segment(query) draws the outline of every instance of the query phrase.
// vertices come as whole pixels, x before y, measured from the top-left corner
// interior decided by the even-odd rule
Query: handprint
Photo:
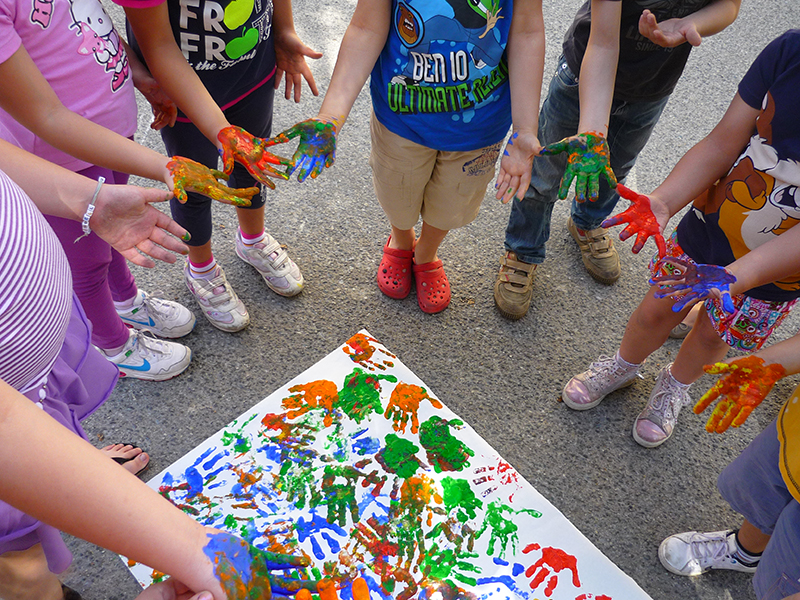
[[[762,358],[754,356],[747,356],[728,363],[718,363],[704,366],[705,373],[724,376],[702,396],[693,409],[696,414],[701,414],[716,398],[720,400],[705,425],[708,432],[724,433],[729,426],[738,427],[743,424],[752,411],[756,408],[767,395],[777,381],[786,375],[786,369],[780,364],[765,365]]]
[[[368,475],[349,465],[327,465],[324,470],[322,482],[322,490],[323,498],[322,503],[328,505],[328,512],[327,519],[329,523],[337,523],[343,527],[347,521],[347,513],[349,512],[353,523],[358,522],[359,511],[355,495],[355,486],[357,481],[363,477],[362,488],[371,485],[375,485],[374,495],[378,495],[386,480],[385,476],[381,477],[374,471]],[[345,481],[337,483],[339,477]]]
[[[318,119],[310,119],[298,123],[274,137],[274,143],[283,143],[299,136],[299,145],[290,162],[287,177],[298,171],[298,181],[302,182],[310,175],[313,180],[321,173],[324,168],[332,166],[335,160],[336,138],[338,130],[337,120],[325,121]]]
[[[393,430],[405,433],[406,424],[411,420],[411,432],[416,434],[419,429],[418,411],[422,400],[427,400],[436,408],[440,409],[444,406],[437,400],[429,396],[424,388],[413,384],[399,383],[393,390],[384,415],[387,419],[391,418],[393,422]]]
[[[380,380],[385,380],[396,383],[397,379],[394,375],[386,375],[367,373],[357,367],[345,378],[343,386],[339,393],[339,401],[338,406],[350,419],[360,423],[363,419],[367,418],[374,412],[381,413],[383,409],[380,400]]]
[[[558,573],[565,569],[572,572],[572,584],[577,588],[581,587],[577,569],[577,559],[562,550],[546,546],[542,551],[542,557],[524,572],[527,577],[534,576],[529,586],[534,590],[553,572],[544,591],[545,596],[550,597],[558,584]],[[541,549],[539,545],[534,543],[523,549],[523,553],[527,554],[532,551]]]
[[[317,589],[319,596],[319,600],[340,600],[335,581],[331,579],[323,579],[317,583]],[[352,600],[370,600],[370,594],[368,585],[363,578],[359,577],[352,581],[350,593]],[[300,589],[294,598],[297,600],[312,600],[311,592],[307,589]]]
[[[719,295],[721,299],[723,310],[728,313],[734,313],[735,307],[729,293],[730,285],[736,282],[736,277],[723,267],[715,265],[695,264],[678,258],[668,257],[660,263],[677,267],[678,271],[665,275],[652,277],[649,282],[652,285],[658,285],[661,291],[655,293],[655,298],[663,298],[679,295],[672,309],[675,312],[680,312],[691,302],[709,297]],[[668,287],[670,291],[663,291]]]
[[[457,428],[463,427],[463,422],[457,419],[447,421],[435,415],[423,423],[419,435],[420,444],[426,449],[428,459],[433,465],[436,472],[449,471],[461,471],[467,466],[470,458],[474,455],[474,451],[450,433],[450,427]]]
[[[275,190],[275,185],[268,177],[283,179],[289,179],[287,174],[274,168],[272,165],[289,165],[289,160],[272,154],[264,149],[274,144],[271,140],[266,140],[254,136],[240,127],[234,126],[228,126],[219,131],[217,137],[222,146],[220,153],[222,157],[224,173],[230,175],[234,166],[234,161],[240,162],[255,179]]]
[[[209,168],[188,158],[174,156],[166,165],[173,179],[173,193],[180,203],[186,203],[188,198],[185,190],[192,190],[220,202],[242,207],[251,206],[251,198],[260,192],[257,187],[243,188],[230,188],[220,183],[218,179],[228,180],[228,178],[224,173]]]
[[[313,409],[321,409],[324,413],[323,424],[328,428],[333,422],[334,405],[338,402],[338,391],[336,386],[333,382],[325,380],[318,380],[288,388],[293,395],[284,399],[282,404],[284,408],[290,409],[287,413],[288,419],[293,419],[308,412]]]
[[[602,227],[609,228],[622,223],[628,224],[620,233],[618,238],[624,242],[636,232],[636,241],[631,249],[635,255],[642,249],[648,237],[653,237],[658,249],[659,258],[663,259],[666,255],[666,245],[661,231],[661,227],[652,210],[650,198],[644,194],[639,194],[623,185],[618,183],[616,190],[620,196],[630,201],[631,205],[628,209],[617,215],[608,218],[602,223]]]
[[[574,178],[576,182],[575,190],[577,202],[585,202],[587,195],[591,201],[596,201],[599,193],[599,179],[601,174],[605,177],[610,187],[614,188],[617,184],[617,180],[610,166],[610,154],[605,137],[600,132],[584,132],[548,145],[541,151],[541,155],[553,155],[568,152],[568,157],[565,172],[560,185],[558,195],[559,199],[565,199]]]

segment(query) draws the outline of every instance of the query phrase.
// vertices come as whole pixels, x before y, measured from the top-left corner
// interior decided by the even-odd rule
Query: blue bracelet
[[[84,234],[75,239],[75,244],[81,239],[88,236],[91,232],[89,224],[90,219],[92,216],[95,209],[95,202],[99,194],[101,188],[105,181],[105,177],[98,177],[98,183],[91,200],[83,217],[81,226]]]

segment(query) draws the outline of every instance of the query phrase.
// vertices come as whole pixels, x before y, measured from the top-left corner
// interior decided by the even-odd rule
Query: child
[[[734,314],[725,314],[722,298],[706,299],[693,329],[686,338],[673,364],[662,369],[646,407],[634,422],[633,438],[644,447],[657,447],[672,435],[681,407],[690,401],[687,389],[703,372],[702,365],[715,363],[727,354],[728,346],[747,351],[758,350],[789,312],[800,295],[800,274],[787,275],[779,270],[787,261],[747,261],[750,251],[764,244],[765,250],[776,247],[779,235],[791,230],[800,215],[797,191],[800,181],[800,122],[796,119],[800,106],[797,88],[800,78],[800,30],[791,30],[768,45],[749,69],[725,115],[713,131],[690,150],[649,198],[658,225],[662,232],[669,219],[694,198],[693,209],[684,216],[667,245],[666,254],[690,264],[728,265],[739,259],[750,266],[745,271],[731,268],[742,283],[733,284]],[[564,387],[563,400],[571,409],[584,410],[596,406],[608,393],[632,383],[644,359],[665,341],[670,331],[691,308],[673,312],[673,299],[656,297],[657,287],[653,286],[630,318],[619,350],[614,357],[602,357],[583,373],[572,378]],[[654,259],[653,274],[668,272],[669,268]],[[607,226],[626,219],[617,218],[608,220]]]
[[[800,591],[800,559],[797,553],[800,541],[800,489],[797,482],[800,475],[799,451],[800,412],[796,408],[800,393],[799,386],[783,406],[777,418],[721,473],[718,483],[719,491],[732,508],[746,517],[739,528],[707,533],[692,531],[669,536],[659,546],[659,558],[666,569],[675,574],[689,576],[698,575],[712,569],[734,570],[755,573],[753,583],[757,598],[781,598]],[[746,383],[758,390],[753,397],[743,399],[741,380],[732,381],[736,376],[736,365],[744,359],[732,360],[729,372],[717,385],[731,383],[733,388],[721,402],[732,403],[736,406],[757,404],[767,394],[778,377],[800,372],[800,335],[755,353],[749,358],[759,358],[763,366],[750,367]],[[788,250],[794,255],[798,254],[795,247]],[[769,370],[777,371],[776,375],[766,375]]]
[[[203,2],[193,7],[174,0],[115,0],[126,10],[132,47],[143,55],[152,74],[183,112],[173,127],[160,130],[168,153],[186,156],[215,169],[232,124],[261,137],[270,137],[274,89],[286,71],[286,98],[294,87],[295,101],[300,99],[300,77],[305,77],[314,95],[318,93],[304,56],[316,58],[322,56],[303,44],[295,33],[290,0],[278,0],[271,2],[229,4],[222,13],[217,2]],[[185,271],[186,284],[210,322],[222,331],[235,332],[247,326],[250,314],[229,284],[222,268],[217,263],[211,248],[212,222],[210,200],[191,193],[187,203],[171,202],[173,217],[191,233],[190,252]],[[264,228],[264,199],[258,194],[247,208],[236,208],[239,227],[236,236],[236,254],[257,269],[270,289],[283,296],[293,296],[300,293],[304,285],[303,275],[284,249]],[[236,165],[229,183],[234,187],[248,187],[264,183],[275,188],[259,171]]]
[[[7,84],[0,87],[0,135],[35,153],[95,180],[101,177],[109,183],[125,183],[128,172],[164,181],[173,188],[173,170],[187,165],[171,160],[128,139],[136,129],[136,108],[127,55],[99,2],[95,0],[56,1],[54,6],[31,0],[0,0],[0,40],[0,77]],[[176,303],[151,297],[138,289],[123,257],[95,235],[83,236],[82,224],[55,217],[48,218],[70,260],[75,289],[93,325],[93,341],[121,370],[121,375],[158,381],[174,377],[188,367],[192,351],[178,343],[154,340],[142,334],[147,330],[164,337],[181,337],[191,331],[195,320],[190,311]],[[206,170],[207,184],[229,202],[241,199],[222,186]]]
[[[329,88],[316,121],[335,125],[301,140],[299,154],[318,151],[313,147],[340,129],[367,77],[371,75],[370,89],[373,103],[371,164],[376,194],[391,224],[391,233],[385,245],[377,276],[379,289],[396,300],[407,296],[415,280],[418,304],[426,314],[444,311],[451,299],[450,285],[436,251],[450,229],[465,226],[476,217],[499,152],[501,142],[513,120],[514,132],[503,159],[498,180],[498,196],[512,196],[520,187],[520,177],[526,178],[534,155],[541,149],[536,135],[536,118],[543,65],[544,39],[541,2],[441,0],[436,2],[373,0],[360,0],[344,37]],[[421,215],[423,221],[420,235],[417,239],[414,227]],[[296,135],[300,125],[285,133]]]
[[[699,45],[703,37],[719,32],[735,21],[741,0],[673,0],[666,2],[647,2],[640,0],[588,0],[578,12],[565,38],[561,57],[539,117],[539,133],[542,144],[551,144],[569,136],[579,147],[592,139],[599,149],[604,149],[606,158],[593,166],[582,150],[570,156],[569,163],[592,174],[595,182],[608,165],[608,151],[610,147],[610,165],[617,180],[623,181],[647,142],[684,68],[692,46]],[[543,156],[534,161],[532,179],[521,202],[513,202],[506,231],[505,248],[494,289],[495,304],[502,315],[511,320],[525,316],[530,304],[534,271],[545,260],[545,243],[549,239],[551,214],[556,197],[565,199],[570,179],[566,175],[561,189],[558,182],[565,173],[566,156]],[[618,198],[612,175],[599,181],[599,187],[586,193],[580,175],[567,227],[580,249],[584,264],[592,277],[603,283],[613,284],[620,275],[619,257],[612,241],[600,224],[613,210]]]

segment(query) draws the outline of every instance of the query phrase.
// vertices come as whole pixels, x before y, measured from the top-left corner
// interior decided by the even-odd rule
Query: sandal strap
[[[414,273],[423,273],[429,271],[435,271],[443,266],[443,262],[441,260],[437,260],[431,262],[420,264],[413,263],[413,269]]]

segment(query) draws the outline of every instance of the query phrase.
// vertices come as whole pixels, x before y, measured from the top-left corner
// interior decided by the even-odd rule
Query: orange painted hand
[[[436,399],[429,397],[425,389],[419,386],[411,384],[399,383],[393,390],[384,415],[388,419],[393,419],[393,430],[405,433],[406,424],[411,420],[411,432],[416,434],[419,429],[418,409],[422,400],[427,400],[436,408],[443,408],[442,404]]]
[[[222,145],[221,151],[224,173],[230,175],[234,165],[234,161],[241,163],[255,179],[274,190],[276,185],[268,178],[289,179],[287,174],[274,168],[273,165],[290,165],[288,160],[268,152],[264,149],[271,146],[276,142],[256,137],[239,127],[235,126],[229,126],[219,131],[217,138]]]
[[[693,409],[696,414],[701,414],[716,398],[721,399],[706,423],[706,431],[722,433],[730,426],[737,427],[743,424],[752,411],[762,402],[777,381],[786,375],[784,367],[779,364],[764,365],[763,359],[755,356],[747,356],[728,363],[718,363],[704,366],[705,373],[723,376],[711,389],[702,396]]]
[[[207,196],[212,199],[227,204],[243,207],[251,206],[251,197],[260,192],[257,187],[244,188],[231,188],[219,182],[218,179],[228,180],[224,173],[209,168],[188,158],[174,156],[167,164],[167,168],[173,179],[173,192],[176,198],[183,204],[187,201],[186,190],[194,191]]]
[[[553,155],[567,152],[568,156],[567,163],[558,193],[558,199],[565,199],[574,178],[575,181],[575,197],[578,202],[584,202],[588,198],[592,201],[596,201],[599,193],[600,176],[603,175],[612,189],[617,185],[617,180],[610,166],[610,153],[606,139],[600,132],[584,132],[548,145],[541,151],[541,155]]]
[[[317,589],[319,596],[319,600],[339,600],[339,595],[337,589],[336,582],[331,579],[322,579],[317,584]],[[353,580],[352,584],[351,595],[353,600],[370,600],[370,594],[368,586],[365,580],[359,577]],[[306,589],[300,589],[295,596],[296,600],[312,600],[312,593]]]
[[[301,384],[288,388],[292,395],[284,399],[282,404],[285,409],[289,409],[286,417],[293,419],[306,413],[313,409],[321,409],[323,413],[323,422],[325,427],[329,427],[333,421],[334,406],[339,402],[338,389],[333,382],[326,380],[317,380],[305,384]]]

